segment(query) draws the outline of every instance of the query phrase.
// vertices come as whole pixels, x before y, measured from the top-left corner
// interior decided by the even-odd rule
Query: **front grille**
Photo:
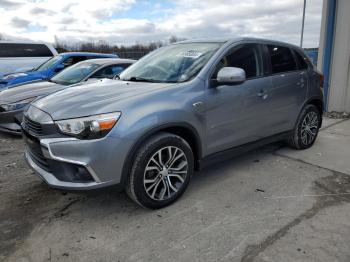
[[[30,134],[34,136],[39,136],[43,134],[42,128],[41,124],[34,121],[25,116],[24,119],[23,123],[24,125],[24,129]]]
[[[24,139],[27,146],[27,151],[31,157],[34,162],[40,167],[45,170],[45,171],[50,172],[50,168],[46,158],[44,156],[41,147],[40,142],[34,137],[33,137],[25,131],[26,132],[23,132]]]

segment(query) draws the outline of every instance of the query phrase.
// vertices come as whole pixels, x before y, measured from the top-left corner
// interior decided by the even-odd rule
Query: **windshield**
[[[53,77],[52,76],[51,81],[60,84],[65,85],[69,85],[77,83],[81,81],[91,73],[97,69],[100,65],[95,63],[89,62],[81,62],[83,63],[78,63],[64,70]]]
[[[124,81],[134,81],[157,82],[184,82],[193,79],[205,65],[211,57],[220,47],[222,43],[184,43],[182,44],[177,44],[164,47],[157,50],[149,54],[127,69],[120,75],[120,79]]]
[[[48,69],[54,64],[58,61],[62,59],[62,56],[54,56],[54,57],[50,59],[44,63],[39,66],[36,70],[37,71],[44,71]]]

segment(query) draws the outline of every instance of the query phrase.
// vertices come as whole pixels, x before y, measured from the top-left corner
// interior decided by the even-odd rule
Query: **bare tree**
[[[69,51],[95,52],[102,53],[109,53],[116,54],[122,58],[127,58],[138,59],[152,51],[164,45],[166,43],[159,41],[149,43],[145,43],[137,42],[133,45],[126,46],[122,45],[112,45],[105,41],[99,40],[101,41],[92,41],[76,43],[64,43],[55,37],[55,46],[58,52],[63,52],[60,50]]]

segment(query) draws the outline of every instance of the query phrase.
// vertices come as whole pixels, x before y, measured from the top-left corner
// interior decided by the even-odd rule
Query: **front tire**
[[[158,209],[169,205],[176,201],[185,191],[190,181],[194,167],[194,157],[190,146],[184,139],[174,134],[162,132],[148,139],[139,149],[136,154],[126,187],[128,194],[132,200],[144,207],[152,209]]]
[[[321,113],[315,105],[310,104],[305,106],[302,111],[299,117],[292,137],[288,141],[289,146],[293,148],[298,150],[310,148],[314,143],[317,137],[319,131],[321,120]]]

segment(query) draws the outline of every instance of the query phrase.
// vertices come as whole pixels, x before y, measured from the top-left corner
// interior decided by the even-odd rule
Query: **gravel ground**
[[[260,261],[350,261],[350,171],[349,157],[350,153],[350,120],[325,120],[326,125],[313,149],[303,152],[280,148],[282,144],[274,144],[236,158],[216,164],[196,174],[184,196],[172,206],[156,211],[142,209],[114,188],[88,192],[74,193],[50,189],[28,168],[23,158],[24,147],[21,138],[0,134],[0,261]],[[336,144],[337,150],[329,150],[331,141]]]

